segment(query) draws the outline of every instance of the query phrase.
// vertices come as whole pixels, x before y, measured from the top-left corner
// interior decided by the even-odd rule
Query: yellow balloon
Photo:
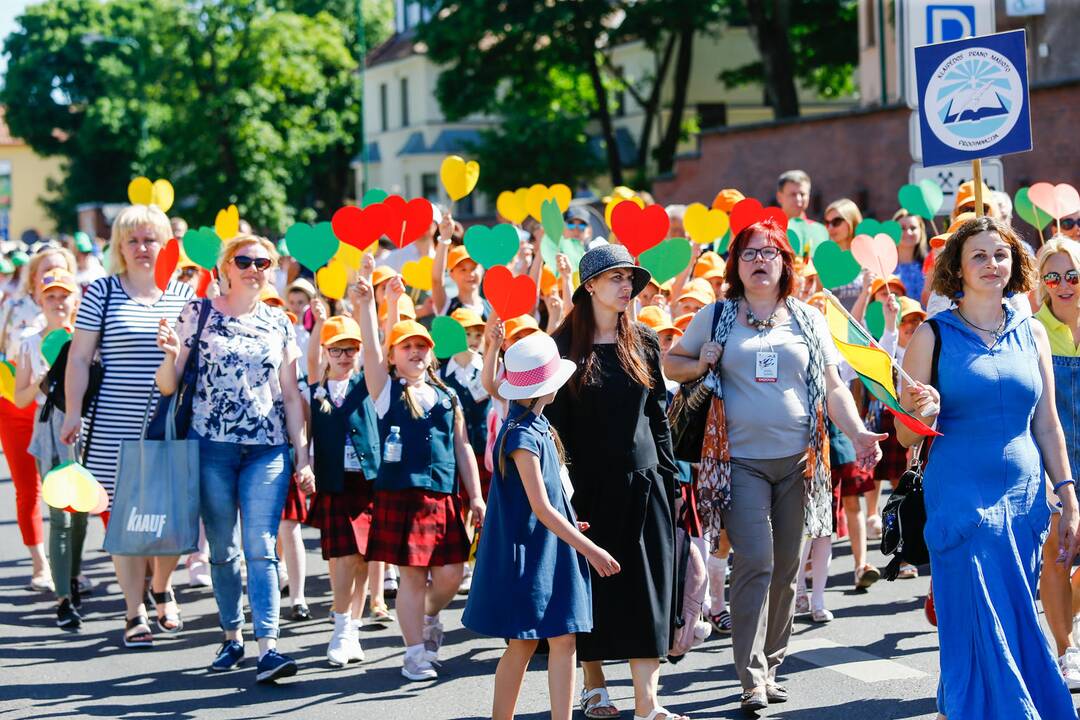
[[[730,223],[728,214],[718,209],[711,209],[700,203],[693,203],[687,207],[683,220],[684,227],[690,239],[701,244],[708,244],[723,236],[728,230]]]
[[[67,464],[58,467],[46,474],[42,484],[42,497],[49,506],[54,508],[63,509],[70,505],[74,494],[74,484],[73,477],[69,469],[71,465]]]
[[[430,291],[432,288],[432,274],[433,259],[429,257],[424,257],[416,261],[406,262],[402,268],[402,274],[404,281],[408,286],[421,290]]]
[[[476,186],[479,177],[480,169],[479,164],[475,161],[466,161],[461,157],[454,154],[445,158],[441,164],[440,175],[443,185],[451,199],[456,201],[470,194]]]
[[[504,191],[499,194],[496,201],[496,207],[500,215],[512,223],[519,224],[529,215],[522,198],[527,193],[527,189],[522,188],[515,191]]]
[[[613,208],[621,202],[629,201],[634,203],[640,208],[644,208],[644,202],[639,196],[634,196],[629,198],[614,196],[610,202],[605,206],[605,223],[610,229],[611,225],[611,216]]]
[[[231,204],[226,208],[218,211],[215,222],[215,231],[219,238],[224,242],[230,240],[239,234],[239,215],[238,210],[235,204]]]
[[[135,178],[129,183],[128,190],[128,195],[129,201],[133,204],[149,205],[152,201],[153,191],[153,183],[146,177],[140,176]]]
[[[355,247],[347,243],[341,242],[338,250],[334,257],[351,270],[359,270],[361,265],[364,253]]]
[[[169,181],[164,179],[158,179],[152,184],[151,203],[160,208],[163,212],[167,212],[172,207],[174,200],[174,191],[173,187]]]
[[[327,297],[338,300],[344,297],[348,283],[348,267],[342,262],[336,258],[332,258],[325,267],[318,270],[316,274],[316,279],[321,292]]]

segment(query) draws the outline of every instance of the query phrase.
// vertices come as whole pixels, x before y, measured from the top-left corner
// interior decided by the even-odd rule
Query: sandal
[[[642,716],[634,715],[634,720],[655,720],[658,715],[664,715],[664,720],[689,720],[689,716],[673,713],[665,708],[657,705],[647,716]]]
[[[143,613],[127,620],[123,640],[124,646],[128,648],[148,648],[153,646],[153,637],[147,616]]]
[[[611,701],[605,686],[591,689],[583,688],[580,696],[579,703],[580,707],[586,718],[597,718],[606,719],[615,718],[619,716],[617,709]],[[596,710],[609,709],[616,710],[616,713],[597,713]],[[591,704],[588,702],[594,698],[598,698],[596,702]]]
[[[720,634],[730,635],[732,632],[732,622],[730,614],[726,609],[714,615],[710,615],[708,619],[713,628]]]
[[[377,603],[372,606],[370,612],[372,621],[381,624],[388,624],[394,622],[394,618],[390,613],[387,605],[385,604]]]
[[[184,626],[181,612],[178,606],[175,613],[169,613],[166,609],[166,605],[170,603],[176,604],[176,597],[173,589],[170,588],[165,591],[160,593],[153,592],[152,594],[157,614],[157,625],[160,631],[169,634],[176,634],[182,631]]]

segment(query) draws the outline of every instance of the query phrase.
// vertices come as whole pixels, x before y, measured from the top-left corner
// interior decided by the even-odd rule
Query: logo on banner
[[[945,59],[934,71],[922,99],[926,119],[938,140],[953,149],[965,151],[977,151],[998,143],[1012,130],[1020,117],[1024,104],[1024,89],[1019,71],[1006,56],[985,47],[973,47],[956,52]]]

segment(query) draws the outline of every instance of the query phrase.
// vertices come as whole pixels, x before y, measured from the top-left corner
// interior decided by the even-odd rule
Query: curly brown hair
[[[1025,293],[1034,288],[1036,271],[1034,260],[1026,250],[1012,228],[998,220],[987,215],[967,222],[948,238],[935,262],[931,287],[936,292],[948,298],[955,298],[963,292],[963,282],[961,277],[962,253],[966,240],[982,232],[994,232],[1009,245],[1012,258],[1012,269],[1010,278],[1004,290],[1004,294]]]

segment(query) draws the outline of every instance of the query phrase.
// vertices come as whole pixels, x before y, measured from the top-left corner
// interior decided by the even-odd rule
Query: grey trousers
[[[732,458],[732,506],[723,513],[723,521],[736,557],[731,582],[729,599],[732,616],[732,636],[734,661],[743,690],[749,690],[775,681],[776,671],[783,660],[792,630],[796,580],[804,534],[804,480],[805,454],[785,458],[764,460],[747,460]]]

